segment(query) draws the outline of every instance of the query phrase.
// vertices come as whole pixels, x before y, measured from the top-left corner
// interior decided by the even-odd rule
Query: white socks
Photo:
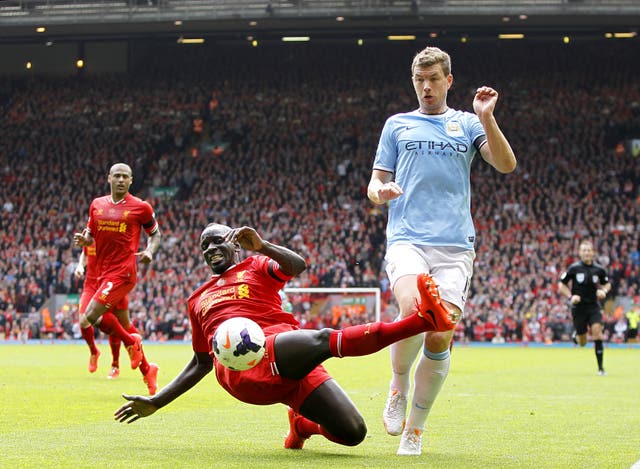
[[[426,350],[421,356],[415,371],[414,380],[414,394],[406,424],[406,428],[415,428],[420,430],[424,430],[427,417],[448,375],[450,367],[450,353],[448,349],[440,353],[430,353]]]
[[[390,347],[391,353],[392,377],[390,384],[390,389],[396,390],[402,395],[407,396],[410,390],[410,371],[418,352],[424,344],[424,333],[393,343]]]

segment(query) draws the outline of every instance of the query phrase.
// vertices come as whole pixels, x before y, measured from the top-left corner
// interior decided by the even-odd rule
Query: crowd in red
[[[304,287],[382,287],[384,320],[393,320],[396,310],[383,268],[386,212],[367,201],[366,188],[380,131],[387,116],[416,108],[407,64],[420,45],[375,45],[365,47],[223,48],[208,51],[181,51],[178,60],[168,63],[166,50],[150,55],[126,76],[88,75],[73,78],[0,78],[0,178],[0,314],[0,326],[7,337],[38,337],[44,325],[42,311],[47,299],[57,293],[75,294],[81,286],[72,276],[79,253],[71,244],[72,233],[83,227],[91,198],[108,192],[106,177],[110,165],[118,160],[131,164],[134,174],[133,193],[151,201],[163,232],[163,244],[150,268],[142,270],[129,302],[136,325],[153,341],[189,337],[184,305],[189,293],[210,274],[200,257],[197,239],[208,221],[255,226],[264,237],[303,253],[310,267],[290,285]],[[598,261],[606,267],[613,284],[612,296],[640,296],[639,217],[640,159],[633,156],[624,141],[640,135],[640,64],[637,44],[604,42],[578,45],[544,44],[440,45],[452,55],[455,81],[448,100],[451,107],[470,110],[473,89],[485,83],[500,91],[496,115],[517,154],[519,166],[513,175],[498,175],[477,157],[472,175],[473,211],[478,230],[475,270],[465,317],[456,336],[460,340],[567,340],[571,329],[568,306],[555,289],[561,272],[575,257],[579,238],[593,239]],[[50,313],[50,330],[59,336],[75,337],[73,303]],[[334,324],[335,318],[310,316],[303,302],[294,297],[292,309],[308,328]]]

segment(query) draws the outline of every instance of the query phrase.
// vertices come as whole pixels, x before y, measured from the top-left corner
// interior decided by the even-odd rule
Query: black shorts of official
[[[572,307],[572,315],[574,327],[577,335],[581,335],[586,334],[589,326],[597,323],[602,324],[602,315],[600,307],[597,305],[580,307],[576,305]]]
[[[630,339],[634,339],[638,337],[638,329],[636,328],[634,329],[628,329],[627,334],[627,338]]]

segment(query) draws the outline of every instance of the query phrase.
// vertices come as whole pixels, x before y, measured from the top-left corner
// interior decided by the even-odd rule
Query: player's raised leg
[[[143,377],[143,381],[148,389],[149,395],[154,396],[157,390],[157,377],[159,370],[158,364],[148,362],[140,341],[140,359],[138,367]],[[121,322],[127,324],[127,331],[131,336],[140,338],[142,342],[141,336],[135,326],[129,322],[128,316],[129,314],[128,310],[118,310],[117,313]]]
[[[136,334],[129,334],[123,327],[116,316],[112,313],[107,311],[107,307],[93,300],[90,303],[85,316],[88,321],[95,323],[100,322],[100,329],[110,335],[114,335],[120,339],[125,345],[130,357],[132,370],[138,367],[142,358],[142,353],[141,344],[142,340],[140,336]]]
[[[456,323],[451,322],[448,310],[438,303],[439,297],[432,295],[422,308],[423,312],[428,310],[428,314],[415,312],[407,317],[391,323],[376,322],[352,326],[337,330],[327,328],[320,330],[299,330],[280,333],[275,340],[278,366],[282,375],[286,377],[298,379],[304,376],[316,366],[331,357],[363,356],[374,353],[396,342],[426,331],[433,331],[437,328],[454,328]]]

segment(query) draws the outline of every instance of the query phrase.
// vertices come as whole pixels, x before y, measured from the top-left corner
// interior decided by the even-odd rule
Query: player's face
[[[441,65],[435,64],[427,67],[415,67],[412,80],[421,111],[426,114],[440,114],[446,111],[447,104],[446,103],[447,93],[453,81],[453,75],[445,75]]]
[[[579,256],[582,261],[586,264],[591,264],[593,260],[594,255],[593,246],[590,244],[581,244],[579,248]]]
[[[131,172],[125,165],[120,166],[116,165],[109,174],[108,179],[111,189],[112,196],[117,200],[125,196],[128,192],[133,180]]]
[[[226,237],[232,231],[228,226],[215,224],[207,227],[202,233],[200,239],[200,245],[203,255],[205,261],[215,274],[220,274],[227,270],[231,265],[235,264],[236,260],[237,246]]]

